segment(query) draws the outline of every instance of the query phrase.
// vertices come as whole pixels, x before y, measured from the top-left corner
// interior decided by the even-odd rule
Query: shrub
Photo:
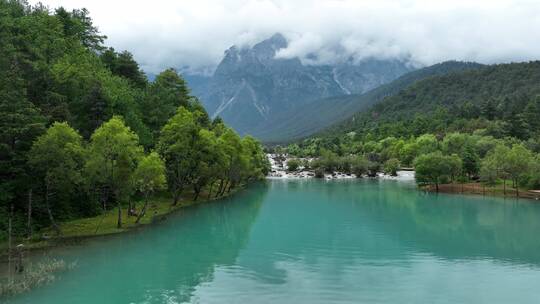
[[[393,176],[397,176],[397,171],[399,170],[400,164],[399,160],[394,158],[387,160],[384,165],[384,172],[389,175]]]
[[[367,172],[368,176],[371,177],[376,177],[378,172],[380,171],[381,164],[379,162],[373,161],[368,161]]]
[[[353,160],[351,169],[352,173],[356,175],[359,178],[366,174],[368,169],[369,161],[365,158],[361,156],[360,156]]]
[[[291,159],[287,161],[287,170],[290,172],[297,171],[300,166],[301,163],[300,162],[298,159]]]

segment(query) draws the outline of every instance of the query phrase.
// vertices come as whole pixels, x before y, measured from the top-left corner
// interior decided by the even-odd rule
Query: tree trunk
[[[138,224],[140,220],[145,214],[147,209],[148,203],[148,193],[146,193],[145,196],[145,203],[135,222],[137,224]]]
[[[503,191],[505,197],[506,195],[506,179],[503,179]]]
[[[195,186],[195,190],[194,188],[195,192],[194,201],[197,201],[202,187],[200,186]]]
[[[517,181],[515,181],[516,196],[518,199],[519,197],[519,186]]]
[[[61,235],[61,231],[55,220],[51,210],[49,197],[50,195],[49,190],[49,186],[47,182],[46,187],[45,199],[46,207],[47,211],[50,222],[57,234],[57,235]]]
[[[173,202],[172,206],[176,206],[177,205],[179,200],[180,194],[178,190],[175,190],[173,194]]]
[[[107,206],[108,194],[109,196],[108,190],[103,187],[99,187],[102,189],[99,189],[100,194],[100,198],[102,205],[104,213],[105,212],[107,211]]]
[[[435,184],[436,188],[436,192],[439,192],[439,184],[437,181]]]
[[[28,198],[27,217],[27,238],[29,239],[31,238],[33,233],[32,228],[32,200],[33,190],[31,189],[29,189],[28,194]]]
[[[231,181],[225,181],[224,187],[223,188],[220,194],[220,196],[223,196],[228,188],[230,188]]]
[[[120,229],[122,228],[122,220],[121,213],[122,215],[121,207],[121,203],[119,199],[117,197],[118,203],[117,201],[118,207],[118,217],[117,228]]]
[[[210,188],[208,194],[207,199],[210,200],[213,187],[215,182],[212,182],[210,186]]]
[[[235,184],[236,183],[232,182],[229,184],[228,190],[227,188],[227,193],[230,193],[231,189],[234,188]]]
[[[136,209],[136,205],[131,198],[129,198],[128,209],[128,216],[137,216]]]
[[[177,186],[173,193],[173,204],[171,205],[175,206],[177,205],[180,199],[182,191],[183,191],[183,186]]]
[[[220,179],[220,183],[218,188],[218,192],[217,190],[215,197],[217,198],[220,194],[223,188],[224,179]]]
[[[13,211],[14,207],[12,203],[11,205],[8,218],[8,279],[11,284],[12,280],[12,271],[11,267],[12,253],[12,223]]]

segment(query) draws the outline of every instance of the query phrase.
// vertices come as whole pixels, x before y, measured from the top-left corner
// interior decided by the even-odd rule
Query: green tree
[[[122,228],[122,220],[121,215],[122,201],[128,199],[133,190],[132,176],[138,162],[143,154],[143,149],[139,144],[137,135],[128,127],[124,123],[122,118],[118,116],[114,117],[97,129],[91,137],[88,159],[86,163],[86,171],[93,185],[104,185],[111,193],[116,201],[118,209],[118,228]]]
[[[418,155],[426,154],[436,152],[439,148],[439,144],[437,139],[434,135],[430,134],[424,134],[416,139],[416,144],[418,148]]]
[[[398,159],[394,158],[391,158],[384,163],[384,169],[385,173],[390,175],[393,176],[397,176],[397,171],[398,171],[400,167],[400,163]]]
[[[84,149],[82,145],[82,137],[66,123],[54,123],[46,132],[35,141],[29,154],[29,163],[35,174],[39,176],[44,188],[44,197],[45,205],[50,222],[59,235],[60,229],[55,220],[53,213],[53,208],[55,204],[51,202],[51,198],[56,198],[57,202],[63,197],[68,197],[74,193],[82,182],[82,170],[84,162]]]
[[[179,107],[177,113],[167,123],[162,130],[158,145],[158,151],[165,161],[167,172],[167,179],[173,198],[173,206],[178,203],[181,194],[185,187],[190,184],[192,178],[197,169],[198,154],[202,152],[196,150],[198,140],[200,140],[199,133],[200,128],[195,121],[193,113],[184,107]]]
[[[446,135],[443,140],[441,146],[442,146],[442,150],[445,154],[450,155],[454,154],[461,155],[467,146],[472,146],[471,137],[467,134],[455,132]]]
[[[144,205],[137,217],[136,222],[138,224],[140,220],[146,213],[148,205],[148,199],[149,195],[159,190],[165,189],[166,185],[165,166],[163,161],[157,153],[151,151],[151,153],[143,157],[139,162],[135,171],[134,170],[133,178],[135,185],[140,192],[144,195]]]
[[[13,209],[19,210],[23,208],[19,202],[24,201],[23,194],[31,191],[29,179],[31,175],[27,167],[27,155],[36,137],[45,131],[45,120],[36,107],[27,100],[23,82],[17,64],[4,57],[0,56],[0,172],[0,204],[6,214]],[[3,227],[3,220],[1,226],[3,231],[8,231],[7,227]],[[0,44],[0,49],[7,46]]]
[[[399,154],[399,158],[404,165],[410,166],[413,164],[414,160],[418,154],[418,146],[416,142],[409,142],[405,144],[404,144],[402,148],[400,149]]]
[[[462,167],[461,160],[456,156],[446,156],[439,152],[435,152],[431,153],[425,154],[418,156],[414,162],[415,166],[415,177],[418,184],[430,184],[434,185],[437,192],[439,191],[439,186],[440,184],[451,180],[454,175],[455,177]]]
[[[463,164],[463,173],[466,174],[469,179],[473,176],[477,175],[480,169],[480,160],[477,154],[472,146],[467,146],[460,154]]]
[[[142,102],[142,110],[144,114],[144,121],[153,133],[154,138],[158,137],[159,132],[168,121],[172,117],[177,113],[177,109],[181,106],[187,108],[191,99],[189,91],[183,78],[173,69],[168,69],[159,74],[154,81],[150,85]]]
[[[287,162],[287,169],[289,172],[293,172],[297,171],[300,166],[300,161],[297,159],[289,159]]]
[[[221,191],[220,192],[222,196],[225,192],[230,192],[233,188],[239,184],[246,175],[249,164],[249,157],[244,151],[241,138],[232,129],[228,129],[221,135],[220,140],[222,144],[222,148],[226,155],[227,173],[223,187],[220,186]]]
[[[352,173],[356,175],[357,178],[360,178],[368,172],[369,161],[363,156],[356,156],[353,161],[352,166]]]
[[[225,157],[224,152],[219,149],[218,140],[214,132],[206,129],[199,129],[199,136],[194,149],[199,152],[197,156],[198,160],[198,164],[196,168],[191,181],[195,193],[194,198],[195,202],[198,199],[203,188],[209,184],[211,184],[213,189],[213,184],[217,178],[225,169]],[[208,197],[211,196],[212,189],[209,189]]]
[[[491,150],[481,162],[480,176],[482,180],[490,184],[494,185],[499,178],[503,178],[503,190],[506,195],[506,180],[508,177],[508,173],[509,169],[507,161],[510,150],[506,145],[499,144]]]
[[[265,154],[261,145],[256,139],[248,135],[242,138],[242,142],[243,150],[248,158],[247,177],[248,180],[255,180],[263,178],[270,172],[271,168],[270,162]]]
[[[147,80],[144,72],[140,70],[138,63],[134,60],[133,56],[129,51],[124,51],[120,53],[116,53],[113,48],[109,48],[100,55],[101,59],[113,74],[123,77],[129,80],[132,85],[136,87],[141,89],[145,88],[147,84]]]
[[[505,160],[506,163],[505,168],[509,176],[512,180],[513,185],[516,191],[516,196],[519,196],[519,190],[520,182],[525,179],[528,173],[529,168],[534,158],[531,152],[522,145],[520,144],[515,144],[506,155]]]

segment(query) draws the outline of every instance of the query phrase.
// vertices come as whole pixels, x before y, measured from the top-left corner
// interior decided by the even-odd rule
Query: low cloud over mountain
[[[533,30],[540,28],[540,2],[533,0],[493,0],[489,1],[451,0],[432,1],[428,0],[321,0],[317,1],[299,0],[242,0],[220,1],[214,0],[180,1],[157,0],[153,1],[57,0],[44,0],[45,4],[52,7],[63,5],[68,8],[87,7],[103,33],[109,36],[109,44],[119,49],[130,49],[148,72],[156,72],[166,67],[189,67],[200,72],[212,72],[223,57],[223,51],[232,45],[251,46],[277,32],[282,33],[290,43],[276,55],[282,58],[300,58],[303,63],[318,64],[331,64],[351,58],[358,60],[369,57],[406,59],[420,65],[427,65],[450,59],[473,61],[488,63],[537,59],[540,52],[540,31]]]

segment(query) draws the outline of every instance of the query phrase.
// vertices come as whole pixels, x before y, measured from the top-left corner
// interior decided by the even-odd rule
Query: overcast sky
[[[132,52],[146,71],[155,73],[167,67],[179,68],[189,66],[197,70],[212,69],[221,59],[224,51],[233,44],[250,45],[277,32],[284,34],[290,42],[289,48],[280,52],[279,56],[304,58],[310,54],[316,54],[320,62],[329,62],[352,56],[358,59],[369,56],[410,58],[414,62],[425,65],[451,59],[475,61],[489,63],[540,59],[540,0],[318,0],[154,0],[150,1],[90,0],[43,0],[50,8],[62,5],[69,9],[86,7],[102,33],[109,37],[107,44],[119,50],[127,49]]]

